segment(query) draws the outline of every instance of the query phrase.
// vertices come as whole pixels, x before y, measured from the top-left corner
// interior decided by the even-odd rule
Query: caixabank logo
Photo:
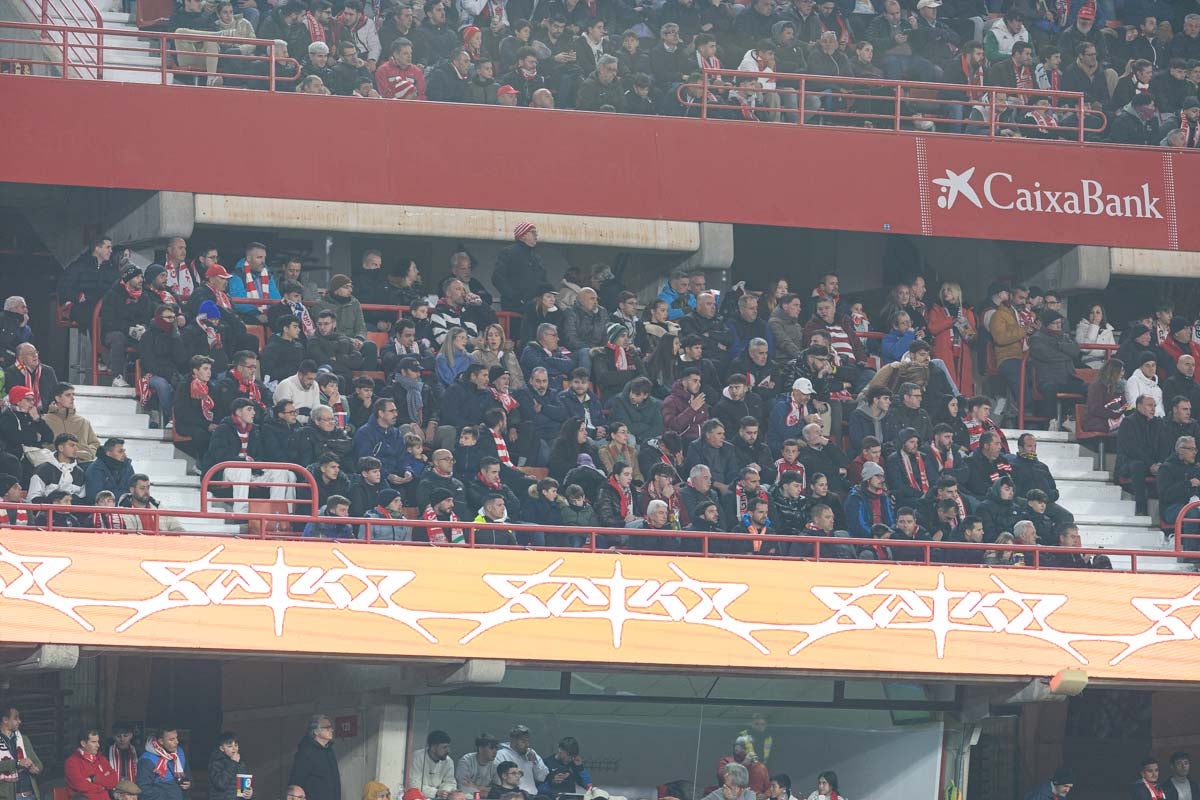
[[[1151,192],[1150,183],[1141,183],[1136,192],[1125,194],[1109,192],[1100,180],[1082,179],[1072,184],[1044,185],[1041,180],[1022,181],[1009,172],[995,171],[978,178],[974,166],[959,172],[946,168],[944,177],[933,178],[931,182],[938,188],[937,207],[949,211],[962,204],[969,204],[979,209],[987,207],[1002,211],[1037,214],[1164,220],[1160,207],[1161,198]]]

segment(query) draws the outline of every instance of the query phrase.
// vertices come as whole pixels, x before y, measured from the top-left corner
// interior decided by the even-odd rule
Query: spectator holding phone
[[[577,787],[591,788],[592,780],[580,753],[580,745],[574,737],[567,736],[558,742],[556,755],[546,761],[546,766],[549,771],[547,778],[538,784],[540,794],[553,797],[559,794],[571,794],[576,792]]]

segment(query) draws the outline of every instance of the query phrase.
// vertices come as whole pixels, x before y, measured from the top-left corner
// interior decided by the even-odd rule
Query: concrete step
[[[1071,442],[1039,442],[1037,452],[1039,459],[1044,460],[1051,458],[1074,458],[1086,455],[1081,449],[1079,444]],[[1016,449],[1015,442],[1011,442],[1010,445],[1015,452]]]
[[[1060,472],[1089,472],[1094,470],[1094,459],[1083,457],[1075,457],[1056,456],[1039,458],[1050,470],[1056,479]]]
[[[149,475],[154,483],[164,483],[174,479],[180,479],[194,477],[187,475],[187,463],[181,460],[169,459],[139,458],[131,456],[131,460],[138,471]],[[199,478],[195,478],[198,486]]]
[[[117,387],[93,385],[76,385],[76,397],[136,398],[136,392],[134,388],[130,387]]]
[[[134,14],[115,11],[101,11],[101,18],[106,27],[110,24],[119,27],[135,27],[136,21]]]
[[[1180,562],[1172,555],[1171,557],[1138,557],[1138,572],[1191,573],[1197,571],[1196,567],[1190,562]],[[1131,570],[1132,557],[1120,555],[1109,556],[1115,570]]]
[[[1132,529],[1150,529],[1155,521],[1149,516],[1136,516],[1132,515],[1133,505],[1130,500],[1128,513],[1115,517],[1109,514],[1101,513],[1085,513],[1077,512],[1072,507],[1069,500],[1064,500],[1064,506],[1074,513],[1076,524],[1082,527],[1087,525],[1111,527],[1116,523],[1126,524]]]
[[[149,430],[150,419],[148,414],[134,413],[123,414],[106,413],[102,414],[87,415],[89,420],[95,430],[116,430],[130,432],[136,430]]]
[[[111,79],[108,72],[111,65],[121,65],[151,68],[158,68],[161,63],[159,58],[151,56],[147,53],[130,51],[125,49],[115,49],[106,47],[104,55],[105,79]],[[125,42],[121,40],[116,46],[123,48],[127,46]],[[128,39],[132,43],[138,40]],[[126,37],[118,37],[122,40]]]
[[[1012,429],[1003,429],[1004,436],[1012,443],[1014,449],[1017,440],[1022,433],[1032,433],[1039,443],[1046,442],[1068,442],[1072,438],[1069,431],[1020,430]]]
[[[94,430],[101,441],[110,437],[117,437],[127,440],[127,448],[130,441],[157,442],[170,443],[173,437],[169,431],[158,429],[152,430],[148,428],[132,429],[111,426],[99,427],[93,425]]]
[[[1118,501],[1122,499],[1121,487],[1114,484],[1109,484],[1093,481],[1071,480],[1056,480],[1057,487],[1063,499],[1070,497],[1073,502],[1077,499],[1084,500],[1097,500]]]
[[[1079,528],[1082,542],[1085,547],[1101,547],[1119,549],[1166,549],[1170,540],[1156,529],[1127,528],[1104,526],[1085,526]]]
[[[1051,471],[1057,483],[1069,482],[1082,483],[1102,484],[1111,482],[1111,476],[1107,473],[1090,469],[1082,469],[1075,467],[1068,469],[1057,469]]]
[[[1065,506],[1078,518],[1082,515],[1089,518],[1094,517],[1107,519],[1109,525],[1121,525],[1125,520],[1133,518],[1135,508],[1133,500],[1096,500],[1064,496],[1061,500]]]

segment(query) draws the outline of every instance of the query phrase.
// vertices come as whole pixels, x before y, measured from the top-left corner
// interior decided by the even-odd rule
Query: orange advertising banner
[[[1200,675],[1200,577],[849,563],[844,564],[299,542],[220,540],[214,538],[24,532],[0,531],[0,639],[6,642],[364,656],[535,658],[544,653],[561,660],[616,664],[757,668],[966,676],[1049,676],[1064,668],[1085,669],[1091,678],[1194,682]]]

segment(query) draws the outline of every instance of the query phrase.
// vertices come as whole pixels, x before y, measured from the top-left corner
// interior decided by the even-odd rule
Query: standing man
[[[521,312],[529,298],[535,297],[534,289],[540,284],[547,282],[547,273],[535,249],[539,241],[537,228],[529,221],[516,224],[514,231],[514,243],[499,252],[495,266],[492,280],[500,295],[502,310]],[[526,782],[522,779],[522,787]]]
[[[518,787],[532,797],[538,794],[537,783],[544,781],[550,773],[543,760],[530,746],[530,729],[522,723],[514,726],[510,732],[509,743],[499,750],[496,757],[497,764],[509,761],[518,765],[522,772]]]
[[[81,730],[78,739],[78,748],[64,762],[64,771],[67,786],[74,795],[83,795],[89,800],[109,800],[109,792],[116,788],[118,781],[117,773],[106,758],[100,754],[100,736],[98,730],[91,728]]]
[[[308,732],[299,742],[288,783],[300,788],[304,791],[295,793],[305,800],[341,800],[340,774],[336,754],[333,749],[334,728],[330,719],[324,715],[314,715],[310,720]],[[288,797],[292,797],[292,786],[289,786]]]
[[[36,776],[42,772],[43,766],[31,743],[20,731],[21,720],[19,710],[9,703],[0,712],[0,761],[11,760],[16,764],[15,776],[9,774],[4,781],[0,781],[0,800],[36,800],[39,796]]]
[[[154,732],[138,762],[137,783],[145,800],[184,800],[192,784],[191,775],[187,768],[187,759],[179,744],[178,729],[171,727],[164,727]]]
[[[1165,781],[1160,784],[1167,800],[1183,800],[1188,797],[1194,800],[1200,800],[1200,784],[1190,778],[1190,756],[1187,752],[1177,751],[1171,755],[1170,760],[1171,776]]]
[[[407,789],[418,789],[429,800],[444,800],[456,787],[453,762],[450,756],[451,737],[445,732],[440,730],[433,730],[428,734],[426,748],[414,753],[411,759],[407,782]]]

